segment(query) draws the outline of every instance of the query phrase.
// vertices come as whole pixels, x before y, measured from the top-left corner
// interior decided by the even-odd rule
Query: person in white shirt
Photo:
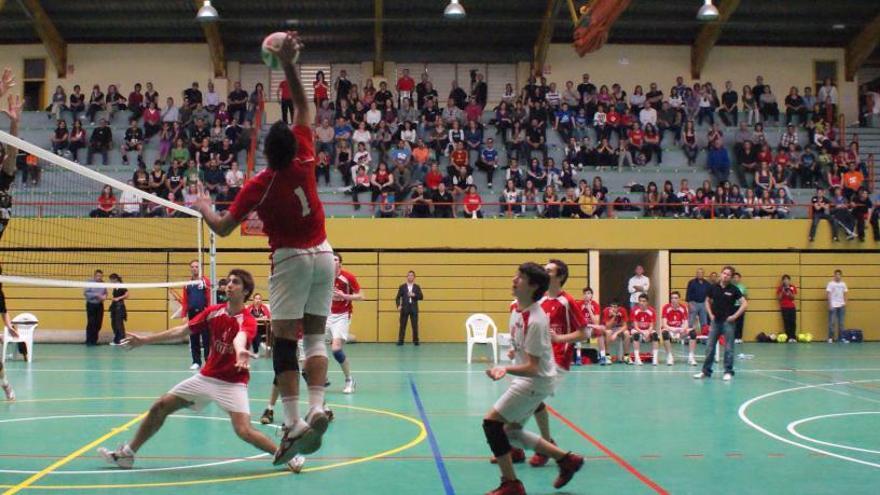
[[[647,126],[648,124],[657,125],[657,111],[651,106],[647,106],[641,110],[639,114],[639,119],[643,127]]]
[[[123,217],[131,217],[140,215],[141,207],[141,198],[131,190],[127,189],[122,189],[118,203],[122,211],[121,212]],[[128,186],[134,187],[132,179],[127,181]]]
[[[227,171],[225,175],[225,180],[230,192],[230,196],[233,197],[242,188],[244,181],[244,175],[240,170],[237,162],[233,161],[230,170]]]
[[[638,303],[640,294],[647,294],[650,289],[650,281],[648,277],[644,275],[644,269],[642,265],[637,265],[635,269],[635,275],[629,279],[628,286],[628,291],[630,295],[630,309],[634,308]]]
[[[205,95],[204,106],[209,112],[215,112],[220,103],[220,96],[215,90],[213,81],[208,81],[207,86],[207,91]]]
[[[845,310],[847,302],[847,296],[848,288],[846,283],[842,279],[842,271],[838,269],[834,271],[834,275],[833,280],[829,281],[826,287],[826,291],[828,302],[829,313],[828,320],[828,344],[834,341],[834,322],[836,318],[838,328],[837,339],[840,340],[840,333],[844,330]]]
[[[583,456],[565,451],[532,432],[523,429],[523,423],[532,416],[545,399],[554,393],[557,383],[557,369],[552,350],[549,321],[539,302],[549,287],[549,277],[544,268],[534,262],[520,265],[513,280],[513,294],[516,299],[511,305],[509,325],[512,348],[508,354],[513,361],[513,365],[499,366],[486,370],[486,374],[495,382],[510,374],[513,378],[508,389],[496,402],[483,419],[482,427],[487,441],[501,472],[501,485],[493,493],[526,493],[514,470],[512,455],[513,447],[528,448],[557,461],[560,472],[554,483],[556,490],[567,484],[584,463]]]
[[[173,123],[179,121],[179,108],[175,106],[173,98],[169,97],[166,101],[166,108],[162,111],[161,116],[163,122]]]

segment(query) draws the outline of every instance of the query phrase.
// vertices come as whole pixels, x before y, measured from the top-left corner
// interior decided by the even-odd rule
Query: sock
[[[298,395],[292,395],[294,396],[282,397],[281,399],[285,417],[285,425],[291,427],[297,424],[300,420],[298,408]]]
[[[324,400],[324,395],[325,389],[323,385],[317,386],[308,386],[309,400],[309,409],[319,408],[323,408]]]
[[[654,361],[657,361],[658,357],[658,352],[659,351],[656,350],[652,351],[652,357]]]
[[[274,410],[274,406],[272,404],[268,404],[266,408],[267,410],[272,411]]]
[[[606,356],[606,352],[604,351],[600,351],[600,357],[604,357],[603,358]]]
[[[688,359],[694,359],[694,354],[691,352],[689,352],[688,357]]]
[[[1,384],[4,388],[5,387],[9,386],[9,383],[6,377],[7,376],[3,376],[1,380],[0,378],[0,386]]]

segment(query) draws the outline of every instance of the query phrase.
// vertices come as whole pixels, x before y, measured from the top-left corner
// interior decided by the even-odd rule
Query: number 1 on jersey
[[[311,213],[311,209],[308,200],[304,191],[302,187],[298,187],[294,190],[294,194],[295,194],[299,200],[302,206],[302,217],[306,217]]]

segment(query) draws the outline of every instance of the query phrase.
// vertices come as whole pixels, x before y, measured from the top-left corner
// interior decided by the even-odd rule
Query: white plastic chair
[[[492,319],[488,315],[482,314],[472,314],[466,321],[467,345],[467,361],[469,364],[472,360],[472,350],[474,344],[488,344],[492,346],[493,358],[494,363],[498,363],[498,343],[497,338],[498,332],[497,327]]]
[[[8,328],[4,324],[4,329],[2,357],[2,361],[5,362],[7,354],[6,353],[8,344],[21,342],[25,344],[27,351],[27,361],[31,362],[33,358],[33,337],[38,324],[38,319],[32,313],[22,313],[11,320],[15,325],[18,337],[13,337]]]

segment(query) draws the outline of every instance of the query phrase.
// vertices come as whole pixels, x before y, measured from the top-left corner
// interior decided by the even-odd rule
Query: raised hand
[[[5,67],[0,78],[0,97],[6,94],[9,90],[9,89],[15,85],[15,81],[11,68]]]
[[[0,110],[0,112],[5,114],[14,122],[19,122],[21,117],[22,109],[22,102],[20,97],[18,96],[9,95],[7,99],[8,106],[8,110]]]
[[[197,183],[197,199],[193,203],[192,208],[198,211],[203,212],[211,210],[213,203],[209,193],[206,190],[201,182]]]
[[[299,52],[304,46],[297,31],[289,31],[285,39],[280,47],[272,46],[266,48],[284,63],[295,63],[299,56]]]

